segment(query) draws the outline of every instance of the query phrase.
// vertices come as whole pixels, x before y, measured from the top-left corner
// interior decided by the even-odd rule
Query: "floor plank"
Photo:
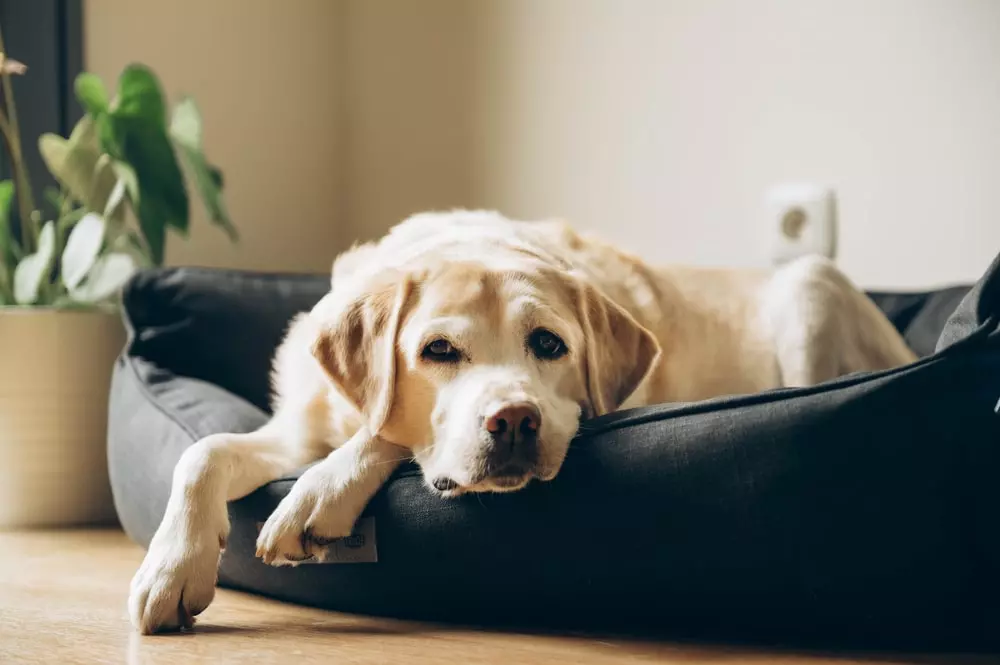
[[[606,663],[638,663],[713,664],[752,663],[815,665],[822,663],[929,663],[928,659],[891,658],[866,660],[634,641],[476,631],[450,627],[351,616],[291,605],[235,592],[220,590],[215,602],[200,618],[195,633],[142,637],[130,629],[124,610],[129,580],[141,560],[142,551],[117,530],[0,533],[0,663],[114,663],[157,664],[293,662],[297,665],[312,663],[404,663],[411,665],[447,662],[470,664],[504,663],[596,665]],[[956,663],[957,659],[944,658],[938,662]]]

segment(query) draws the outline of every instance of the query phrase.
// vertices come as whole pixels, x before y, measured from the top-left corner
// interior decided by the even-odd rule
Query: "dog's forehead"
[[[471,315],[493,319],[499,321],[535,306],[545,299],[544,279],[535,270],[499,269],[476,262],[450,262],[440,266],[428,275],[421,288],[423,307],[434,315],[442,316],[455,315]]]
[[[496,273],[479,264],[460,262],[450,262],[440,266],[428,275],[422,290],[429,302],[440,308],[451,306],[461,308],[486,305],[500,297],[501,283]]]

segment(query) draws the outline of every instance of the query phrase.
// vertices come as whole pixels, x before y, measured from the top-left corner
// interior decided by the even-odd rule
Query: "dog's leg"
[[[128,605],[130,617],[136,628],[147,634],[160,630],[191,627],[194,617],[205,609],[214,597],[220,554],[229,532],[227,502],[243,497],[259,487],[293,470],[304,462],[281,438],[273,421],[257,432],[245,434],[216,434],[200,440],[184,452],[174,470],[171,493],[163,519],[153,538],[143,563],[132,581]]]
[[[257,554],[266,563],[274,565],[291,565],[313,557],[321,559],[328,544],[335,539],[350,535],[355,523],[371,498],[403,460],[410,456],[407,450],[372,436],[363,427],[347,443],[333,451],[323,460],[309,469],[301,476],[264,525],[257,541]]]
[[[916,358],[896,329],[872,301],[862,292],[830,261],[822,257],[810,256],[793,261],[776,272],[764,295],[763,310],[770,325],[784,386],[805,386],[814,385],[853,372],[887,369],[913,362]]]

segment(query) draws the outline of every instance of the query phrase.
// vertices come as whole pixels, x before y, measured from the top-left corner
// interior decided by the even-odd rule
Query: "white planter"
[[[0,308],[0,528],[79,525],[112,522],[115,518],[107,465],[107,430],[108,392],[113,364],[124,343],[125,334],[119,316],[113,313],[35,309]]]

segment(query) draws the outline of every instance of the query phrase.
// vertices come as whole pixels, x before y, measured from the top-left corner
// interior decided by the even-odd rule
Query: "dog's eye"
[[[424,348],[421,355],[425,359],[437,362],[453,362],[459,360],[460,354],[450,342],[442,338],[437,338],[428,343]]]
[[[562,339],[552,332],[548,330],[539,328],[533,331],[529,337],[528,344],[532,351],[539,359],[552,360],[559,358],[566,354],[567,350],[566,346]]]

